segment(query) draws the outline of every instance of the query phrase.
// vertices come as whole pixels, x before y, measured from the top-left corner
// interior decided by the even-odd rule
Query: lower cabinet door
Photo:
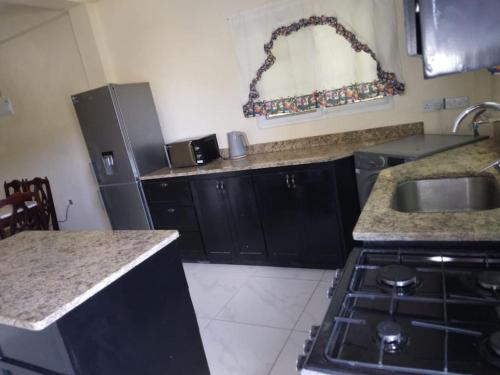
[[[177,246],[180,252],[181,256],[183,260],[203,260],[207,258],[204,252],[202,240],[200,232],[196,231],[185,231],[181,230],[180,232],[179,230],[180,236],[177,241]]]
[[[267,247],[271,262],[282,264],[300,265],[299,258],[303,247],[299,201],[291,180],[291,173],[285,172],[276,172],[257,175],[254,176],[254,181],[257,192],[260,210],[261,210],[263,226]]]
[[[302,228],[304,239],[304,247],[300,256],[302,262],[306,265],[324,267],[334,267],[343,265],[344,254],[343,250],[335,189],[335,177],[333,167],[322,169],[310,169],[297,172],[294,175],[294,179],[301,198],[301,209],[303,217]]]
[[[226,194],[231,213],[231,222],[234,229],[237,245],[237,258],[243,262],[255,260],[266,260],[266,247],[255,194],[252,178],[248,176],[239,177],[229,178],[223,180],[224,184],[223,194]]]
[[[221,179],[197,179],[191,181],[192,191],[206,253],[210,260],[225,260],[232,261],[235,247],[235,243],[232,235],[230,219],[225,197],[223,191],[224,187],[221,183]]]

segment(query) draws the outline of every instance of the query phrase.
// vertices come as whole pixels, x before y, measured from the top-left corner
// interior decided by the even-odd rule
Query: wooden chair
[[[25,230],[48,230],[48,224],[43,213],[41,203],[38,198],[38,195],[33,192],[17,192],[12,194],[7,198],[0,201],[0,209],[4,207],[10,206],[12,211],[8,217],[0,220],[0,238],[4,238]],[[27,202],[36,202],[36,205],[30,207]]]
[[[34,193],[38,196],[45,219],[49,226],[54,230],[59,230],[59,227],[56,212],[52,195],[49,181],[47,177],[43,178],[37,177],[31,180],[23,180],[22,185],[23,191],[29,191]]]
[[[8,197],[14,193],[23,191],[23,188],[22,181],[18,180],[13,180],[9,182],[4,182],[4,184],[5,196]]]

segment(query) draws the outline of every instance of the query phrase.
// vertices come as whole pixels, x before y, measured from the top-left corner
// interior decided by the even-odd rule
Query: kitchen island
[[[20,233],[0,242],[0,373],[8,375],[48,374],[122,375],[133,374],[209,374],[208,368],[186,281],[174,241],[178,238],[178,231],[100,231],[78,232],[33,231]]]
[[[369,242],[386,242],[399,241],[422,242],[485,242],[500,243],[500,208],[487,210],[459,212],[401,212],[392,208],[392,201],[394,192],[398,184],[406,181],[424,179],[470,176],[476,176],[480,175],[492,178],[500,184],[500,173],[493,168],[482,173],[478,172],[492,162],[500,158],[500,139],[493,138],[447,151],[416,161],[396,166],[382,171],[353,231],[354,240]]]

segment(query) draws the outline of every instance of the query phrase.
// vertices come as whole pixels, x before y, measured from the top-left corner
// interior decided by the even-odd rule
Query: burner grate
[[[361,251],[354,267],[353,274],[341,308],[335,319],[325,354],[329,361],[340,366],[392,371],[402,374],[449,375],[494,374],[499,370],[485,369],[485,363],[469,361],[462,366],[456,365],[460,360],[455,353],[457,342],[478,347],[492,331],[500,330],[500,315],[496,321],[480,320],[479,316],[487,316],[491,310],[500,313],[500,300],[496,294],[496,276],[500,275],[500,257],[486,253],[476,254],[438,253],[419,251],[391,251],[378,249]],[[412,350],[416,349],[411,345],[412,335],[425,337],[425,332],[433,332],[434,337],[441,339],[442,356],[425,362],[411,361]],[[377,356],[364,350],[361,360],[354,360],[348,357],[350,341],[353,335],[363,336],[363,332],[374,331],[379,343]],[[485,280],[495,285],[487,290],[492,292],[486,295],[478,292],[473,287],[486,288],[479,282],[465,293],[455,288],[456,280],[463,278],[481,280],[480,274],[488,276]],[[478,309],[478,321],[457,318],[464,306],[468,309]],[[395,330],[393,334],[383,335],[375,322]],[[430,318],[418,319],[419,310],[430,310]],[[414,293],[403,293],[401,289],[408,286],[417,289]],[[362,353],[361,338],[356,345],[360,346],[356,352]],[[392,343],[394,350],[387,350],[386,343]],[[366,343],[367,348],[374,346]],[[475,372],[476,367],[482,371]]]

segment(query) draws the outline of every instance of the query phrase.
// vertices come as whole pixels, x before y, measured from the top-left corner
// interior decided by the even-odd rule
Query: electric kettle
[[[229,159],[237,159],[246,157],[248,152],[247,147],[247,142],[245,133],[237,131],[232,131],[227,134],[228,138],[229,152]]]

